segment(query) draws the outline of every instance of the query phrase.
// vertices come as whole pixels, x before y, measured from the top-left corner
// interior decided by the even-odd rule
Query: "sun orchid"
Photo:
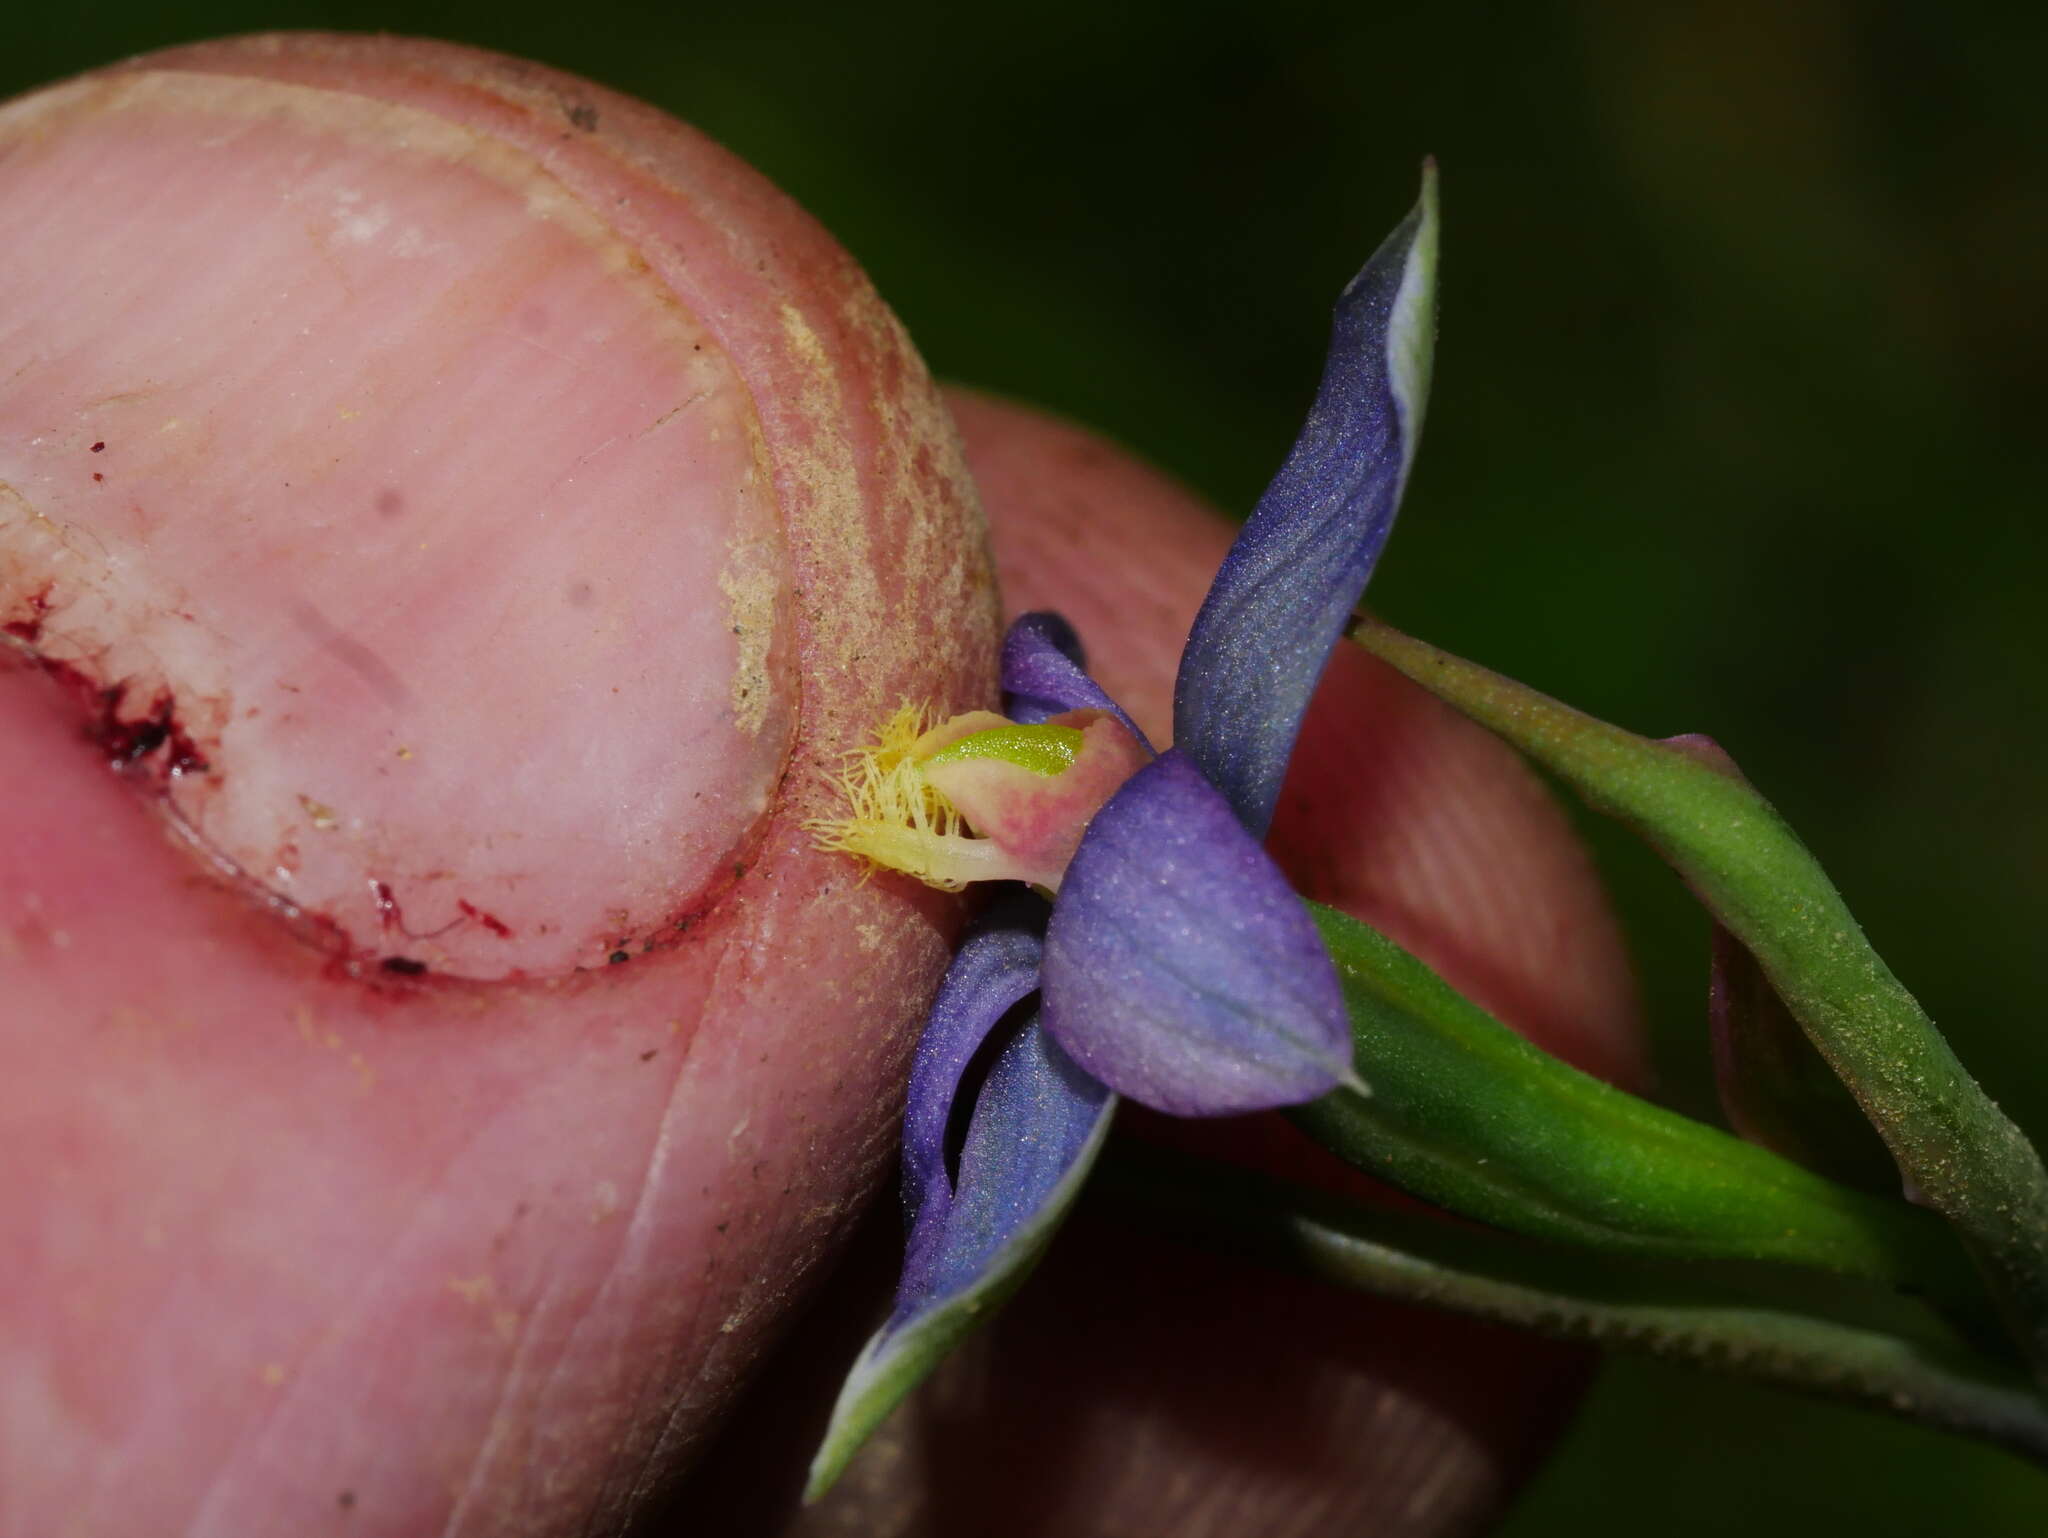
[[[1022,881],[1033,890],[998,903],[963,943],[935,1001],[912,1067],[904,1125],[905,1264],[892,1313],[853,1366],[812,1473],[819,1494],[883,1415],[975,1321],[1021,1281],[1086,1176],[1120,1094],[1177,1116],[1221,1115],[1303,1103],[1345,1086],[1359,1093],[1347,1012],[1332,963],[1299,898],[1261,845],[1308,701],[1390,531],[1422,424],[1433,345],[1437,228],[1434,166],[1425,165],[1421,200],[1339,297],[1323,379],[1298,440],[1222,564],[1193,626],[1176,676],[1173,746],[1160,753],[1086,672],[1079,638],[1057,614],[1026,614],[1011,627],[1001,661],[1007,718],[982,711],[931,726],[907,709],[886,725],[846,779],[850,815],[819,827],[822,841],[949,888],[979,880]],[[979,1088],[954,1174],[948,1174],[947,1135],[968,1069],[991,1035],[1036,996],[1035,1009],[1000,1049]]]

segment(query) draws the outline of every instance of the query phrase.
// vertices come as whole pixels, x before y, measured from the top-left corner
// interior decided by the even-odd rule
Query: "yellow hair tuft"
[[[958,890],[976,877],[974,871],[991,852],[966,835],[961,814],[925,776],[918,747],[932,726],[930,708],[904,703],[879,727],[872,745],[848,753],[841,768],[826,775],[849,808],[844,816],[814,818],[804,824],[821,850],[851,853],[879,866],[905,872],[944,890]]]

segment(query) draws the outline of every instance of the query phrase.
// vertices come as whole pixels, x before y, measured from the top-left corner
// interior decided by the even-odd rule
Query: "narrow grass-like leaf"
[[[1232,1250],[1371,1294],[1459,1312],[1559,1338],[1635,1351],[1863,1408],[1979,1439],[2048,1466],[2048,1410],[2023,1374],[1982,1355],[1911,1300],[1771,1268],[1647,1261],[1598,1255],[1408,1214],[1381,1211],[1238,1168],[1123,1142],[1113,1145],[1097,1171],[1088,1200],[1113,1207],[1119,1222],[1149,1221],[1182,1238]]]
[[[1900,1189],[1899,1173],[1881,1139],[1770,984],[1760,965],[1735,936],[1717,923],[1712,933],[1708,1018],[1718,1093],[1724,1115],[1739,1135],[1830,1178],[1866,1191],[1895,1195]],[[1749,784],[1739,767],[1718,743],[1701,733],[1662,739],[1664,743],[1738,783]]]
[[[1752,955],[1723,926],[1715,925],[1711,945],[1712,964],[1708,1011],[1718,1094],[1728,1121],[1742,1137],[1828,1177],[1865,1191],[1895,1193],[1901,1188],[1898,1170],[1879,1136],[1801,1029]]]
[[[1985,1273],[2013,1334],[2040,1378],[2048,1382],[2048,1174],[2038,1153],[1967,1072],[1918,1004],[1877,956],[1819,863],[1768,803],[1749,786],[1699,762],[1684,750],[1628,733],[1374,621],[1362,621],[1354,632],[1362,645],[1569,781],[1594,805],[1635,826],[1685,877],[1711,912],[1755,956],[1775,990],[1878,1131],[1919,1197],[1953,1223]]]
[[[1967,1262],[1938,1219],[1908,1205],[1846,1189],[1761,1148],[1630,1095],[1543,1053],[1458,993],[1419,960],[1357,919],[1308,904],[1337,967],[1352,1018],[1359,1062],[1373,1078],[1369,1100],[1340,1091],[1291,1113],[1308,1132],[1345,1159],[1451,1211],[1522,1234],[1616,1254],[1695,1260],[1739,1260],[1797,1265],[1926,1293],[1967,1319],[1985,1306]]]

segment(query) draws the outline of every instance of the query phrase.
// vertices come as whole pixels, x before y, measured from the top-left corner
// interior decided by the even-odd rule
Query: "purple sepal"
[[[945,976],[916,1049],[907,1091],[902,1152],[904,1205],[909,1231],[905,1271],[912,1269],[919,1251],[934,1243],[953,1195],[945,1164],[946,1133],[963,1075],[985,1039],[1006,1014],[1038,987],[1041,947],[1034,920],[1044,907],[1037,899],[1024,899],[1004,918],[994,915],[962,944]]]
[[[1083,648],[1075,628],[1057,612],[1042,611],[1023,614],[1011,624],[1005,639],[1001,659],[1001,680],[1010,719],[1032,725],[1071,710],[1093,708],[1113,714],[1150,753],[1152,745],[1116,702],[1086,673]]]
[[[1102,1084],[1082,1071],[1034,1020],[1004,1048],[985,1081],[961,1152],[958,1183],[927,1245],[908,1254],[889,1327],[899,1327],[938,1302],[982,1282],[1013,1240],[1034,1232],[1068,1176],[1099,1135],[1100,1126],[1113,1109],[1115,1096]]]
[[[1226,558],[1191,630],[1176,680],[1174,738],[1257,836],[1267,830],[1303,715],[1328,656],[1359,600],[1395,518],[1427,391],[1435,242],[1433,175],[1426,170],[1423,199],[1339,297],[1322,382],[1298,439]]]
[[[1161,1111],[1187,1116],[1228,1114],[1306,1102],[1353,1078],[1350,1022],[1333,965],[1301,902],[1270,857],[1240,824],[1232,809],[1179,749],[1171,749],[1136,774],[1094,818],[1063,880],[1046,936],[1042,970],[1042,1024],[1081,1067],[1119,1092]]]
[[[1106,1137],[1117,1097],[1080,1071],[1033,1020],[1012,1038],[997,1057],[978,1097],[960,1160],[957,1189],[945,1179],[943,1165],[925,1181],[926,1198],[909,1252],[890,1317],[868,1342],[847,1376],[811,1469],[805,1500],[817,1499],[886,1415],[1022,1283],[1078,1195]],[[1000,991],[976,994],[990,1004]]]

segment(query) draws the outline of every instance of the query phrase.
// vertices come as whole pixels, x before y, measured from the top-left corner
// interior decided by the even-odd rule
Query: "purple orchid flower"
[[[852,1368],[812,1471],[810,1496],[822,1493],[875,1424],[1026,1274],[1082,1185],[1121,1094],[1172,1115],[1215,1116],[1307,1102],[1342,1086],[1363,1092],[1353,1068],[1350,1024],[1334,968],[1295,892],[1261,845],[1314,686],[1361,595],[1392,525],[1423,421],[1433,345],[1437,227],[1434,165],[1425,164],[1422,199],[1339,297],[1324,376],[1299,438],[1223,563],[1194,624],[1175,681],[1175,745],[1158,754],[1087,672],[1078,636],[1057,614],[1026,614],[1010,628],[1001,663],[1009,717],[960,718],[962,731],[992,720],[989,738],[1055,721],[1100,723],[1066,729],[1061,764],[1113,757],[1086,752],[1088,734],[1118,739],[1127,760],[1073,848],[988,871],[1058,888],[1052,899],[1023,895],[992,910],[961,947],[936,999],[911,1072],[904,1133],[905,1264],[892,1313]],[[985,1042],[1037,1000],[1001,1050],[977,1094],[955,1174],[948,1174],[945,1143],[965,1074]],[[947,812],[892,791],[909,841],[959,844]],[[959,734],[918,737],[927,763]]]

